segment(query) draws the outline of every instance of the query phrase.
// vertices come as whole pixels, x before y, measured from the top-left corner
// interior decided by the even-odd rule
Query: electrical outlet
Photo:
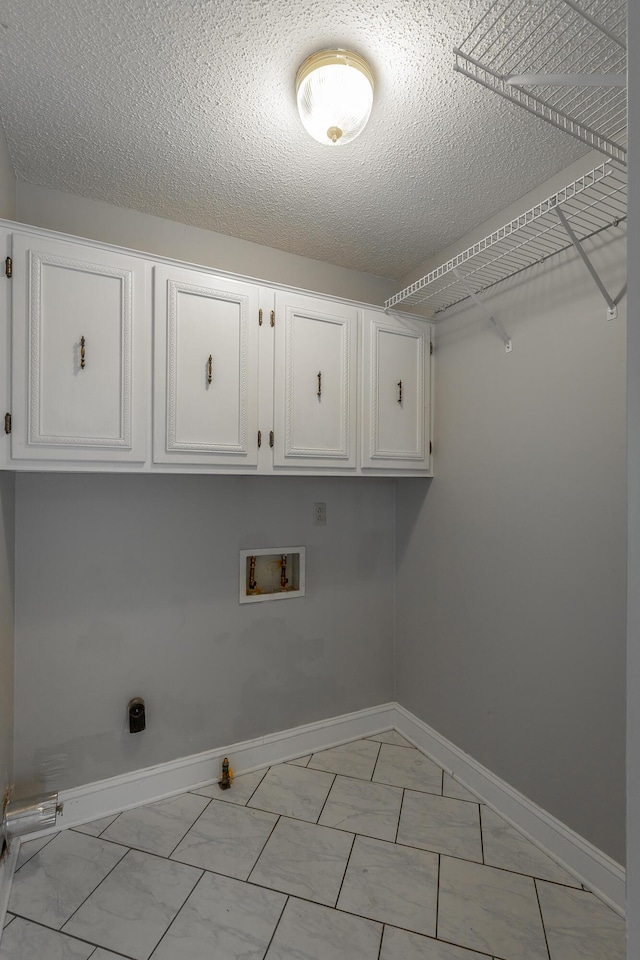
[[[326,502],[315,502],[313,505],[313,521],[314,525],[326,525],[327,521],[326,514]]]

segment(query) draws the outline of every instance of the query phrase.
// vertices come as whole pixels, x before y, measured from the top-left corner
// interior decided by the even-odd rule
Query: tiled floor
[[[215,785],[22,845],[0,949],[0,960],[232,960],[618,960],[624,960],[624,922],[573,878],[394,731],[240,777],[224,792]]]

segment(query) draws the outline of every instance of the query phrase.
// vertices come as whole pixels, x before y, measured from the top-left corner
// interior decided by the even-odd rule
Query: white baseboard
[[[56,829],[72,827],[214,782],[219,778],[222,759],[227,755],[235,773],[245,773],[394,728],[479,797],[524,835],[534,842],[623,917],[625,906],[625,870],[619,864],[516,790],[400,705],[389,703],[220,748],[61,792],[59,798],[65,805]],[[31,836],[43,836],[54,831],[48,830]]]
[[[59,799],[65,804],[56,829],[78,826],[84,823],[214,782],[220,778],[222,758],[228,757],[235,774],[246,773],[392,728],[396,721],[396,704],[390,703],[268,735],[252,740],[229,745],[123,775],[60,792]],[[30,836],[44,836],[53,831],[47,830]]]
[[[4,858],[0,863],[0,943],[11,890],[11,889],[20,843],[19,839],[14,839],[11,843],[10,847]]]
[[[394,725],[402,734],[455,778],[460,783],[482,798],[491,808],[577,878],[590,890],[615,910],[621,916],[625,917],[625,889],[626,873],[623,867],[578,834],[508,784],[401,706],[396,704],[397,721]]]

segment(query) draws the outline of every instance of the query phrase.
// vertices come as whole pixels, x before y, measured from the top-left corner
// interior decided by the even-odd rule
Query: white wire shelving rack
[[[489,9],[458,48],[454,49],[455,60],[454,69],[620,163],[626,164],[627,123],[626,66],[626,0],[493,0]]]
[[[510,351],[511,341],[501,324],[488,311],[479,296],[496,285],[570,248],[575,248],[583,260],[607,305],[607,317],[612,320],[617,314],[616,305],[591,263],[584,249],[583,243],[604,231],[624,224],[627,216],[627,177],[625,168],[608,160],[504,225],[387,300],[385,309],[420,305],[431,309],[435,317],[443,311],[469,298],[473,300],[484,309]]]

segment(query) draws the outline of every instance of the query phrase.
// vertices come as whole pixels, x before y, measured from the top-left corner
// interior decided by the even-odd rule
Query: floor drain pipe
[[[53,792],[48,794],[29,797],[17,800],[10,800],[5,804],[2,821],[2,835],[7,844],[10,839],[50,828],[55,826],[58,814],[62,813],[63,805],[58,799],[58,792]]]

